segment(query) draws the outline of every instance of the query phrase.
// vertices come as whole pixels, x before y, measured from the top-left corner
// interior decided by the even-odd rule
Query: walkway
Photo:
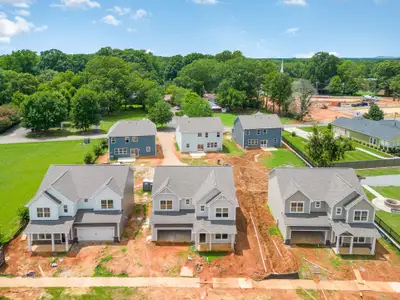
[[[164,277],[133,277],[129,278],[113,277],[53,277],[25,278],[17,277],[15,278],[0,278],[0,288],[18,288],[22,287],[35,288],[60,287],[72,288],[83,287],[156,287],[162,288],[166,287],[179,288],[200,288],[200,278]],[[311,290],[354,291],[366,291],[392,293],[400,293],[400,282],[356,281],[358,280],[346,281],[339,281],[323,280],[318,283],[312,280],[267,280],[258,282],[245,278],[213,278],[211,282],[213,288],[234,289],[257,289],[280,290],[293,290],[298,289]]]
[[[374,153],[362,148],[356,147],[357,150],[364,152],[372,156],[376,157],[380,159],[390,159],[392,158],[384,157]]]
[[[366,179],[361,180],[361,184],[365,185],[378,186],[400,186],[400,174],[398,175],[388,175],[376,176],[366,177]]]
[[[293,133],[291,132],[295,132],[297,136],[301,137],[308,140],[311,133],[300,129],[295,127],[287,127],[283,130]]]
[[[175,148],[175,132],[158,132],[157,134],[158,140],[162,148],[164,157],[162,164],[163,165],[185,165],[185,164],[181,162],[175,154],[174,150]]]
[[[377,192],[372,188],[368,185],[366,184],[362,184],[362,186],[376,197],[379,198],[386,198],[384,197],[380,194]]]

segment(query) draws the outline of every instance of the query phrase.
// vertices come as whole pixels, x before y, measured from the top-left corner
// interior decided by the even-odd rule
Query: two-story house
[[[274,147],[280,147],[282,138],[282,124],[279,118],[276,114],[264,114],[259,112],[252,115],[241,115],[236,118],[234,122],[234,126],[232,132],[232,137],[243,149]]]
[[[127,165],[51,165],[48,170],[36,194],[30,202],[26,205],[29,210],[30,221],[25,230],[29,251],[35,251],[36,245],[51,244],[51,251],[67,252],[73,241],[81,242],[88,241],[119,241],[126,220],[132,210],[134,189],[133,170]]]
[[[157,132],[156,125],[148,119],[142,120],[123,120],[119,121],[112,126],[107,134],[110,159],[127,158],[131,157],[136,158],[140,156],[156,156],[156,138]]]
[[[234,249],[236,230],[236,210],[239,205],[236,196],[232,166],[158,166],[155,170],[152,194],[152,209],[150,221],[152,232],[152,240],[158,242],[183,242],[187,243],[194,242],[196,251],[229,251]]]
[[[216,117],[192,118],[185,116],[177,120],[176,135],[176,142],[181,152],[218,152],[223,150],[223,132],[224,128],[220,118]]]
[[[376,239],[380,236],[374,225],[375,209],[365,194],[354,169],[342,168],[275,168],[269,172],[268,204],[286,243],[291,244],[324,244],[331,245],[336,253],[344,254],[375,254]],[[360,251],[355,253],[355,247]]]

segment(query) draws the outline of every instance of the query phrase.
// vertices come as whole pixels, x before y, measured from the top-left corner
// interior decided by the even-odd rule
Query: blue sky
[[[398,22],[400,9],[400,0],[192,0],[0,0],[0,53],[7,53],[15,50],[28,48],[37,51],[56,48],[68,53],[92,53],[104,46],[119,48],[149,49],[158,55],[186,54],[192,52],[198,52],[214,54],[226,50],[240,50],[248,57],[308,57],[318,51],[332,52],[342,57],[400,56],[400,26]]]

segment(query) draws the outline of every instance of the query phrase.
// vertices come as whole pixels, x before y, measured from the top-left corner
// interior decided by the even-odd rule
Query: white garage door
[[[114,228],[112,227],[83,227],[79,228],[78,226],[77,231],[78,242],[79,241],[113,241],[114,239]]]
[[[191,242],[191,230],[158,230],[158,241],[161,242],[167,242],[186,243]]]

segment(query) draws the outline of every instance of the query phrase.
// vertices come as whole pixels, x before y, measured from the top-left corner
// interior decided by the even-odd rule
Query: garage
[[[291,244],[323,244],[321,245],[325,244],[325,231],[291,231]]]
[[[186,243],[190,243],[191,241],[191,230],[158,230],[158,232],[157,241],[162,242],[167,242]]]
[[[77,229],[77,233],[78,241],[113,241],[114,239],[114,227],[78,227]]]

